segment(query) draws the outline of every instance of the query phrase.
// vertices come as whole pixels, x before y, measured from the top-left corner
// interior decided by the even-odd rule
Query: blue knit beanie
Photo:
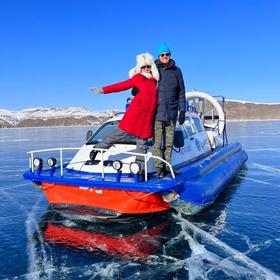
[[[160,54],[165,53],[170,53],[171,55],[171,52],[168,46],[164,43],[160,44],[160,45],[158,49],[158,56],[160,56]]]

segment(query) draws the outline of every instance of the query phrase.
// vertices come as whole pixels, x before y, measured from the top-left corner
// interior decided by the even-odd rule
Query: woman
[[[98,143],[94,148],[100,148],[107,149],[115,143],[120,140],[127,137],[127,133],[137,137],[137,152],[142,153],[147,153],[147,139],[153,136],[154,119],[157,103],[157,82],[159,79],[159,73],[152,56],[148,53],[144,53],[137,55],[137,65],[129,71],[129,79],[125,81],[104,87],[101,89],[95,87],[91,88],[92,92],[100,94],[105,94],[127,90],[134,87],[138,89],[138,94],[133,99],[129,107],[123,117],[118,127],[114,133],[106,137],[103,141]],[[98,152],[96,151],[91,153],[91,159],[93,160]],[[139,157],[138,156],[137,161],[143,161],[143,158]]]

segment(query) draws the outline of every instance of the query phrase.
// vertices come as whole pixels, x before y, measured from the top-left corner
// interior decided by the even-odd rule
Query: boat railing
[[[135,156],[140,156],[144,158],[144,178],[146,182],[148,179],[148,173],[147,166],[149,159],[155,159],[161,161],[167,166],[169,167],[171,175],[174,180],[175,176],[175,175],[172,167],[170,163],[159,157],[149,154],[145,154],[133,152],[125,151],[109,151],[108,149],[92,148],[87,149],[83,148],[82,149],[83,150],[88,150],[90,151],[95,150],[100,152],[101,154],[102,172],[101,170],[102,179],[106,178],[105,177],[104,154],[106,151],[106,154],[116,154],[120,153]],[[34,172],[34,166],[33,162],[35,157],[35,154],[42,153],[58,151],[59,152],[60,172],[61,177],[63,177],[64,173],[63,166],[64,161],[63,158],[63,153],[64,151],[75,150],[82,150],[80,149],[82,148],[70,147],[68,148],[57,148],[38,150],[30,151],[26,153],[29,155],[29,167],[32,172]],[[88,161],[83,161],[83,166],[86,162]]]

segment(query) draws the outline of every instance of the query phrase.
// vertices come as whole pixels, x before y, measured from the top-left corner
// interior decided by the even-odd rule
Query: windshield
[[[113,122],[108,122],[102,125],[90,138],[87,142],[86,144],[88,145],[92,144],[96,144],[101,141],[107,136],[113,133],[116,129],[119,123],[119,121],[111,121]],[[131,135],[127,134],[127,137],[118,142],[118,144],[136,144],[136,137]]]

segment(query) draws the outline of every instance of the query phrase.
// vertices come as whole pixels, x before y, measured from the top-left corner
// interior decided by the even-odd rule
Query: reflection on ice
[[[55,213],[50,211],[40,222],[40,230],[45,241],[50,244],[62,245],[73,248],[90,252],[105,254],[112,256],[120,256],[124,258],[142,258],[150,255],[156,252],[158,247],[161,245],[161,234],[168,229],[171,223],[171,215],[166,215],[145,221],[136,221],[128,223],[119,224],[115,223],[103,224],[92,223],[83,221],[75,222],[64,218]]]
[[[48,212],[34,229],[35,233],[32,237],[33,212],[31,211],[27,223],[28,248],[30,261],[28,279],[63,279],[70,278],[98,279],[203,279],[279,279],[276,275],[255,262],[242,253],[232,248],[215,237],[182,217],[180,213],[162,217],[152,221],[139,221],[131,224],[97,224],[86,222],[78,222],[63,218],[52,212]],[[218,225],[222,224],[226,216],[226,211],[221,211],[216,220]],[[248,254],[254,247],[248,238]],[[91,259],[95,260],[92,265]]]

